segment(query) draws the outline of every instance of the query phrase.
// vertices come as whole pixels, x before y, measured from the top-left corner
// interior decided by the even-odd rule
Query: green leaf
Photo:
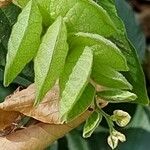
[[[28,65],[27,68],[25,68],[21,74],[18,74],[20,75],[16,77],[16,78],[13,82],[13,83],[17,83],[17,84],[22,86],[27,87],[31,84],[32,84],[34,80],[33,76],[34,77],[32,70],[33,72],[32,68],[31,71]],[[0,66],[0,81],[3,82],[4,70],[4,66]]]
[[[103,7],[109,14],[111,18],[116,26],[118,30],[118,34],[114,35],[114,39],[113,40],[111,36],[111,39],[120,49],[126,57],[130,71],[125,75],[128,80],[133,85],[133,89],[134,93],[139,97],[134,101],[137,103],[144,104],[148,104],[148,98],[145,85],[145,81],[143,72],[137,56],[136,51],[134,47],[130,42],[127,37],[127,35],[125,27],[122,21],[119,17],[115,6],[115,1],[111,0],[104,0],[102,1],[98,0],[98,3],[103,6]],[[125,12],[131,11],[124,1],[117,0],[117,6],[122,9],[118,9],[123,12],[119,12],[122,13],[123,13],[125,18],[125,16],[129,19],[129,15],[126,13]],[[131,21],[129,21],[127,28],[129,26]],[[137,37],[138,36],[133,37],[136,39]],[[120,7],[122,6],[123,8]],[[138,42],[139,44],[139,39]],[[123,11],[124,10],[126,11]],[[133,31],[133,28],[132,29]]]
[[[68,78],[67,82],[66,82],[64,90],[62,91],[60,105],[60,114],[62,121],[66,121],[66,117],[68,113],[73,107],[74,105],[80,97],[84,90],[88,82],[91,72],[93,60],[93,54],[90,48],[86,46],[83,52],[79,58],[77,62],[73,62],[75,63],[75,65],[72,69],[72,71]]]
[[[135,49],[129,41],[130,48],[132,49],[132,52],[133,50],[132,54],[128,55],[128,65],[130,69],[130,72],[126,74],[125,75],[125,76],[129,82],[133,85],[133,91],[137,96],[138,97],[135,102],[140,104],[147,105],[149,103],[149,99],[147,94],[146,85],[144,74],[142,70],[142,67],[139,62],[137,56],[135,52]]]
[[[98,4],[104,8],[106,10],[109,15],[111,19],[114,23],[116,25],[117,29],[124,33],[125,31],[124,25],[120,18],[119,17],[117,13],[117,11],[115,5],[115,0],[106,0],[100,1],[102,0],[96,0]]]
[[[52,144],[47,148],[44,150],[58,150],[58,146],[59,148],[58,143],[56,140],[53,144]]]
[[[20,9],[16,6],[12,4],[9,5],[5,8],[0,8],[0,21],[1,19],[0,26],[0,44],[2,44],[2,47],[0,45],[0,49],[2,48],[2,50],[0,51],[6,52],[8,40],[10,35],[12,26],[13,26],[17,19],[18,14],[20,13]]]
[[[129,146],[132,147],[133,150],[146,150],[150,145],[149,140],[148,140],[150,137],[150,108],[148,107],[144,107],[138,106],[134,116],[133,117],[132,121],[128,127],[124,132],[126,133],[127,137],[127,142],[125,143],[120,144],[118,149],[125,150],[130,150]]]
[[[4,77],[4,85],[7,86],[12,82],[25,66],[25,65],[31,61],[36,54],[37,51],[40,43],[40,39],[42,27],[41,24],[42,19],[38,7],[34,1],[30,1],[20,14],[17,22],[14,26],[9,40],[8,47],[8,51]]]
[[[12,27],[17,20],[17,18],[20,12],[20,9],[16,6],[12,4],[11,4],[4,8],[1,8],[0,11],[0,21],[1,19],[0,28],[0,81],[3,82],[4,67],[6,62],[5,59],[7,51],[8,40],[11,32]],[[33,66],[30,64],[28,64],[22,72],[13,82],[26,87],[27,86],[31,84],[34,80]]]
[[[149,107],[145,107],[138,105],[136,109],[135,113],[131,121],[131,122],[127,127],[127,129],[134,128],[140,128],[145,130],[149,132],[150,132],[150,109]]]
[[[128,68],[127,63],[125,58],[121,52],[117,47],[117,46],[110,41],[103,37],[97,34],[85,33],[84,33],[81,32],[76,34],[71,38],[70,43],[70,47],[73,48],[79,46],[84,47],[85,45],[88,46],[93,46],[93,48],[92,48],[94,56],[94,65],[97,66],[101,64],[104,64],[109,66],[115,69],[115,70],[122,71],[128,71]],[[92,45],[96,45],[94,46]]]
[[[47,27],[52,24],[52,20],[53,21],[51,17],[49,12],[51,0],[37,0],[37,5],[38,3],[39,9],[40,11],[42,16],[43,24]]]
[[[68,50],[67,39],[67,33],[65,25],[63,21],[62,17],[58,17],[56,21],[51,25],[44,36],[37,55],[35,59],[35,63],[34,67],[35,71],[35,81],[37,89],[36,103],[39,103],[47,92],[53,87],[55,83],[63,69]]]
[[[5,53],[6,50],[3,45],[4,44],[0,43],[0,65],[5,66],[5,62],[6,52]]]
[[[6,26],[10,25],[9,26],[11,30],[11,26],[14,25],[14,24],[17,20],[17,18],[20,12],[20,8],[12,4],[8,5],[7,7],[1,8],[0,9],[1,19],[4,19],[5,21],[6,22],[1,22],[2,24],[6,24]]]
[[[127,102],[134,101],[137,97],[135,94],[128,91],[117,90],[111,89],[113,90],[108,90],[102,91],[98,93],[97,94],[98,97],[105,100],[110,102],[112,103]]]
[[[6,97],[7,96],[11,94],[15,89],[13,86],[7,87],[9,88],[4,88],[2,84],[2,82],[0,82],[0,103],[3,102]],[[1,113],[1,115],[2,115],[2,114]]]
[[[80,132],[79,134],[78,132],[74,130],[74,131],[71,132],[66,135],[68,144],[68,148],[70,148],[67,150],[90,150],[88,144],[88,143],[85,139],[80,136]]]
[[[141,61],[144,60],[145,53],[146,47],[146,43],[145,36],[141,28],[141,26],[137,18],[136,17],[134,12],[130,5],[125,1],[115,0],[116,8],[119,16],[120,16],[124,23],[128,37],[136,49],[136,50]],[[124,13],[125,12],[127,13]]]
[[[83,130],[83,137],[86,138],[90,137],[94,131],[98,126],[100,123],[102,119],[102,115],[99,113],[95,111],[96,112],[93,112],[91,116],[87,119]]]
[[[126,79],[122,74],[116,71],[112,68],[108,66],[104,65],[101,65],[94,67],[92,71],[92,75],[91,77],[94,81],[100,85],[102,85],[110,88],[125,89],[130,89],[131,91],[132,87],[132,86]]]
[[[67,113],[66,120],[68,122],[69,122],[74,119],[76,118],[88,109],[88,108],[93,102],[95,94],[95,88],[90,84],[88,84],[82,94],[79,99],[74,105],[71,110]]]
[[[116,32],[116,28],[114,25],[114,24],[107,13],[102,7],[97,5],[96,3],[92,1],[87,1],[81,0],[79,1],[73,5],[73,6],[66,14],[64,18],[66,22],[68,31],[70,33],[84,32],[95,33],[102,35],[107,37],[112,35]],[[64,5],[65,7],[65,3],[61,5],[63,6]],[[63,12],[63,9],[62,10]]]

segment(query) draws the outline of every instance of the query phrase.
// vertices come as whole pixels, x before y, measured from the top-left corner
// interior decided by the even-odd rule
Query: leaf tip
[[[129,90],[133,90],[133,86],[126,80],[126,85]]]
[[[39,100],[35,99],[33,106],[33,107],[37,107],[39,104],[40,103]]]
[[[33,106],[36,107],[39,105],[42,100],[42,97],[37,93]]]
[[[9,84],[5,79],[3,83],[4,87],[8,87],[9,85]]]
[[[8,87],[10,85],[11,81],[9,79],[8,73],[5,68],[4,75],[4,79],[3,83],[4,87]]]
[[[91,137],[91,134],[89,134],[85,132],[83,132],[82,136],[84,137],[82,138],[87,138]]]
[[[67,123],[67,121],[65,115],[60,113],[60,117],[59,115],[60,121],[62,123]]]

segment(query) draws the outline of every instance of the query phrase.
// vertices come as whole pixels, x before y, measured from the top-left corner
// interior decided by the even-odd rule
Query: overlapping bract
[[[8,85],[20,72],[26,64],[34,58],[35,80],[37,92],[36,104],[40,102],[48,91],[52,88],[55,83],[59,80],[60,90],[60,118],[64,121],[70,121],[80,114],[84,112],[93,101],[96,93],[94,88],[90,84],[91,79],[96,83],[112,89],[113,87],[113,101],[117,98],[114,96],[119,94],[122,101],[125,100],[122,96],[124,91],[118,92],[118,90],[132,90],[132,85],[134,92],[138,95],[139,88],[136,87],[145,88],[143,75],[133,47],[125,36],[125,30],[121,22],[116,13],[114,4],[107,0],[100,6],[91,0],[72,0],[68,1],[62,0],[46,0],[41,2],[39,1],[31,0],[26,5],[26,1],[18,0],[18,4],[25,6],[19,16],[18,21],[14,27],[9,41],[7,58],[7,62],[5,70],[5,85]],[[145,91],[135,102],[146,104],[148,103]],[[129,81],[124,77],[120,71],[127,72],[127,76]],[[76,113],[75,108],[80,106],[81,110]],[[113,9],[109,10],[106,4],[110,4]],[[43,24],[43,32],[41,33],[42,22]],[[132,93],[124,93],[128,96]],[[114,15],[116,16],[110,15],[112,11]],[[47,16],[43,15],[46,11]],[[107,100],[108,95],[104,96]],[[107,94],[112,94],[111,92],[107,92]],[[49,27],[45,29],[50,23]],[[40,41],[40,35],[42,40]]]

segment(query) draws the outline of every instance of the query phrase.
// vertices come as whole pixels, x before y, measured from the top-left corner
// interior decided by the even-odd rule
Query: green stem
[[[109,127],[110,133],[111,134],[114,130],[114,125],[111,119],[111,116],[107,114],[100,108],[96,109],[99,111],[106,120]]]

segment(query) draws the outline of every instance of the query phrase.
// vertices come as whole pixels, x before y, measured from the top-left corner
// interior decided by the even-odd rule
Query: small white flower
[[[114,121],[115,121],[117,125],[121,127],[125,127],[130,121],[131,120],[131,116],[126,112],[121,110],[115,110],[113,113],[112,117]]]

